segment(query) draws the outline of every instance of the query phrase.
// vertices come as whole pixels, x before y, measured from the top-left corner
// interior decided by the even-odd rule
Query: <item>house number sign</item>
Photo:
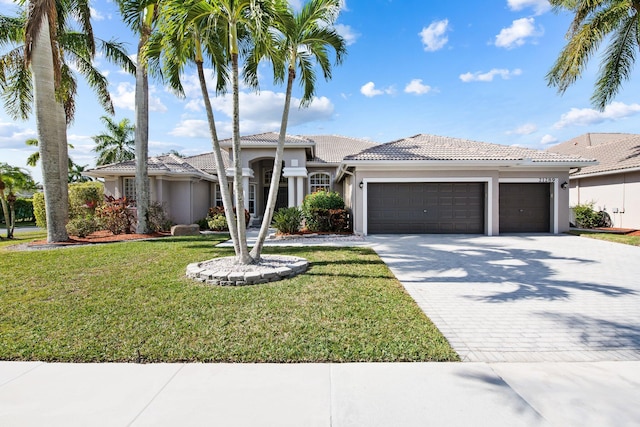
[[[556,182],[557,178],[553,177],[540,177],[539,180],[540,183],[552,183]]]

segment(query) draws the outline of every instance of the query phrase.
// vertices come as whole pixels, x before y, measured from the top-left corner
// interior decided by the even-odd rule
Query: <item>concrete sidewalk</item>
[[[553,363],[523,364],[452,363],[334,364],[76,364],[29,362],[0,362],[0,426],[193,426],[212,425],[235,426],[436,426],[640,426],[640,362]]]

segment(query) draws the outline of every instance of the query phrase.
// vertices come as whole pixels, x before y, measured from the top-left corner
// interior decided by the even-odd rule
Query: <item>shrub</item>
[[[290,234],[298,232],[300,229],[302,221],[302,212],[296,207],[292,207],[288,208],[281,208],[274,214],[272,223],[273,225],[279,233]]]
[[[218,231],[228,231],[228,226],[223,206],[217,206],[209,208],[209,212],[206,219],[208,226],[211,230]],[[245,220],[245,224],[248,225],[250,218],[250,213],[245,208],[244,212]],[[234,207],[234,215],[236,211]]]
[[[332,222],[332,215],[331,211],[340,210],[344,211],[344,201],[338,192],[328,192],[321,190],[305,196],[302,207],[302,212],[305,222],[306,228],[312,231],[343,231],[341,230],[336,230]]]
[[[583,228],[593,228],[597,227],[599,222],[600,216],[598,212],[593,209],[595,203],[594,201],[576,205],[571,209],[573,209],[577,226]]]
[[[86,182],[84,183],[74,183],[69,185],[69,214],[71,218],[78,216],[83,217],[88,214],[93,215],[97,207],[101,205],[104,199],[104,188],[102,183],[98,182]]]
[[[34,219],[34,215],[33,200],[24,198],[17,198],[14,204],[15,218],[16,222],[19,221],[31,221]]]
[[[212,217],[208,217],[207,221],[209,229],[213,230],[214,231],[224,231],[228,230],[228,226],[225,215],[223,213],[222,215],[218,214]]]
[[[128,203],[126,198],[122,198],[116,199],[110,195],[105,198],[105,203],[96,209],[96,215],[102,224],[115,235],[124,233],[128,234],[132,232],[135,219],[133,212],[127,207]]]
[[[167,214],[163,204],[158,202],[151,202],[149,206],[148,213],[148,225],[150,230],[154,232],[165,231],[170,230],[172,223]]]
[[[73,218],[67,223],[66,228],[68,234],[80,237],[85,237],[90,234],[94,232],[102,229],[102,226],[95,216],[91,215],[87,215],[83,217],[77,217]]]
[[[199,224],[200,230],[208,230],[209,228],[207,218],[203,218],[199,220],[194,223]]]
[[[36,225],[41,228],[47,228],[46,219],[46,210],[45,206],[44,193],[40,192],[36,192],[33,196],[33,208],[34,214],[36,221]]]

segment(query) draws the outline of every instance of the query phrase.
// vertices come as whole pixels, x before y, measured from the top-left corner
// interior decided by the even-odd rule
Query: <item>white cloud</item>
[[[616,121],[640,113],[640,104],[625,104],[621,102],[614,102],[609,105],[601,112],[593,109],[585,108],[584,109],[572,108],[569,112],[562,115],[559,121],[554,124],[554,127],[558,129],[570,126],[584,126],[598,124],[607,121]]]
[[[488,72],[484,73],[480,72],[473,73],[469,72],[460,75],[459,78],[465,83],[477,81],[482,82],[492,82],[495,76],[500,76],[504,80],[510,79],[513,76],[518,76],[522,74],[522,69],[507,70],[509,69],[493,69]]]
[[[118,84],[116,89],[116,93],[110,93],[111,98],[114,105],[116,107],[135,111],[135,86],[132,84],[127,82],[123,82]],[[166,112],[167,108],[158,97],[151,95],[157,91],[152,87],[150,88],[149,103],[149,110],[156,112]]]
[[[30,152],[35,151],[34,147],[28,147],[25,143],[26,139],[37,138],[37,133],[32,129],[25,129],[13,123],[6,123],[0,122],[0,146],[4,149],[10,149],[25,150]]]
[[[547,134],[543,136],[539,144],[546,145],[554,144],[558,142],[558,139],[555,137],[549,134]]]
[[[374,97],[379,95],[388,94],[394,94],[395,92],[394,87],[389,87],[381,90],[376,88],[374,82],[369,82],[361,87],[360,91],[364,96],[369,97]]]
[[[538,129],[536,125],[531,123],[526,123],[528,124],[524,124],[513,130],[506,132],[509,135],[513,134],[520,135],[528,135],[533,133],[537,131],[537,129]]]
[[[423,84],[421,79],[414,79],[405,87],[404,92],[407,93],[412,93],[418,95],[426,94],[432,90],[431,86]]]
[[[551,6],[548,0],[509,0],[507,1],[509,8],[513,11],[519,11],[529,7],[533,8],[536,15],[540,15],[550,10]]]
[[[448,19],[444,19],[444,20],[432,22],[428,27],[424,27],[419,34],[421,37],[425,52],[426,51],[436,51],[444,47],[448,41],[448,37],[446,36],[446,32],[449,31],[449,23]]]
[[[105,16],[98,11],[98,10],[93,7],[89,7],[90,11],[91,18],[92,18],[97,21],[101,21],[105,19]]]
[[[536,37],[541,35],[542,31],[536,31],[534,18],[522,18],[513,21],[511,27],[502,29],[496,37],[495,44],[497,47],[501,47],[509,49],[524,45],[527,38]]]
[[[360,34],[356,33],[349,25],[340,24],[336,24],[334,27],[339,35],[343,37],[347,46],[351,45],[355,43]]]
[[[259,94],[240,92],[240,114],[241,120],[240,127],[242,134],[272,131],[276,131],[280,128],[282,109],[284,105],[285,94],[262,90]],[[291,100],[291,107],[289,119],[289,127],[316,121],[329,120],[334,112],[334,106],[327,97],[315,97],[310,105],[306,108],[296,108],[301,101],[293,96]],[[215,111],[223,113],[227,120],[222,120],[218,115],[216,125],[220,138],[225,138],[231,136],[232,126],[231,120],[233,107],[231,95],[212,98],[212,106]],[[210,138],[207,120],[186,119],[179,123],[169,134],[176,136],[200,138]]]

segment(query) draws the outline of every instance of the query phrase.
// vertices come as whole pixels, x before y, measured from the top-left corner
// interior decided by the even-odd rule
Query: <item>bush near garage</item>
[[[305,196],[302,207],[302,212],[306,227],[309,231],[318,232],[344,232],[350,230],[349,212],[344,209],[345,205],[343,199],[339,193],[321,190]]]

